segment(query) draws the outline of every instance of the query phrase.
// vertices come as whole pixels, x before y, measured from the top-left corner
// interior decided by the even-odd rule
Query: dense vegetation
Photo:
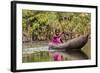
[[[65,32],[64,33],[65,40],[68,35],[66,35],[66,33],[70,34],[72,34],[68,36],[71,38],[76,37],[76,35],[80,35],[86,33],[86,32],[90,32],[90,25],[91,19],[91,15],[90,13],[86,13],[70,12],[58,12],[42,11],[26,10],[22,10],[22,20],[23,36],[24,39],[24,36],[28,38],[26,39],[30,41],[39,40],[49,40],[54,33],[55,29],[60,29],[61,32]]]

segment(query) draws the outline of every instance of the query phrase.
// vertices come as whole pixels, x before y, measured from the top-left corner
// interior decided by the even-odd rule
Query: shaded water
[[[48,42],[42,41],[38,41],[40,42],[36,41],[32,43],[25,43],[23,44],[23,48],[22,53],[23,51],[22,57],[22,61],[23,63],[34,62],[43,62],[50,61],[54,61],[54,59],[52,55],[56,52],[60,53],[64,58],[63,60],[65,61],[66,60],[79,60],[90,59],[91,57],[91,53],[90,40],[89,40],[86,45],[81,49],[83,50],[73,50],[59,51],[55,50],[57,51],[48,51],[50,50],[46,51],[37,51],[31,50],[31,52],[29,52],[30,48],[39,48],[45,46],[49,45],[48,44]],[[27,49],[26,51],[24,50]]]

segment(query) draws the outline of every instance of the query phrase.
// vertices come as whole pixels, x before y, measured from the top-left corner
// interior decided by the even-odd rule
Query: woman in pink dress
[[[49,44],[49,45],[53,46],[51,45],[58,45],[63,43],[63,41],[61,37],[62,35],[62,33],[60,33],[60,30],[55,30],[55,33],[52,38]]]
[[[57,29],[56,31],[55,29],[55,33],[52,38],[49,44],[49,46],[51,46],[56,45],[56,46],[63,43],[63,41],[61,37],[62,35],[63,34],[59,32],[61,31]],[[58,52],[54,52],[51,56],[52,56],[54,61],[63,61],[64,60],[63,55]]]

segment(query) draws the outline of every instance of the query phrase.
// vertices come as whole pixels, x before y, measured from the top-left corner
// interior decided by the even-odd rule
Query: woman
[[[56,46],[63,43],[63,41],[61,37],[62,35],[63,34],[59,32],[61,31],[57,29],[56,28],[55,33],[52,38],[49,44],[49,45],[53,46],[51,45],[56,45]]]

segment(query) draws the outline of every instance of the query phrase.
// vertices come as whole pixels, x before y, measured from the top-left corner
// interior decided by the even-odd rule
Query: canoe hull
[[[62,44],[56,45],[54,45],[50,44],[49,46],[50,48],[61,49],[80,49],[87,43],[88,39],[88,35],[82,35],[82,36],[75,38],[71,40],[69,40],[66,42]]]

